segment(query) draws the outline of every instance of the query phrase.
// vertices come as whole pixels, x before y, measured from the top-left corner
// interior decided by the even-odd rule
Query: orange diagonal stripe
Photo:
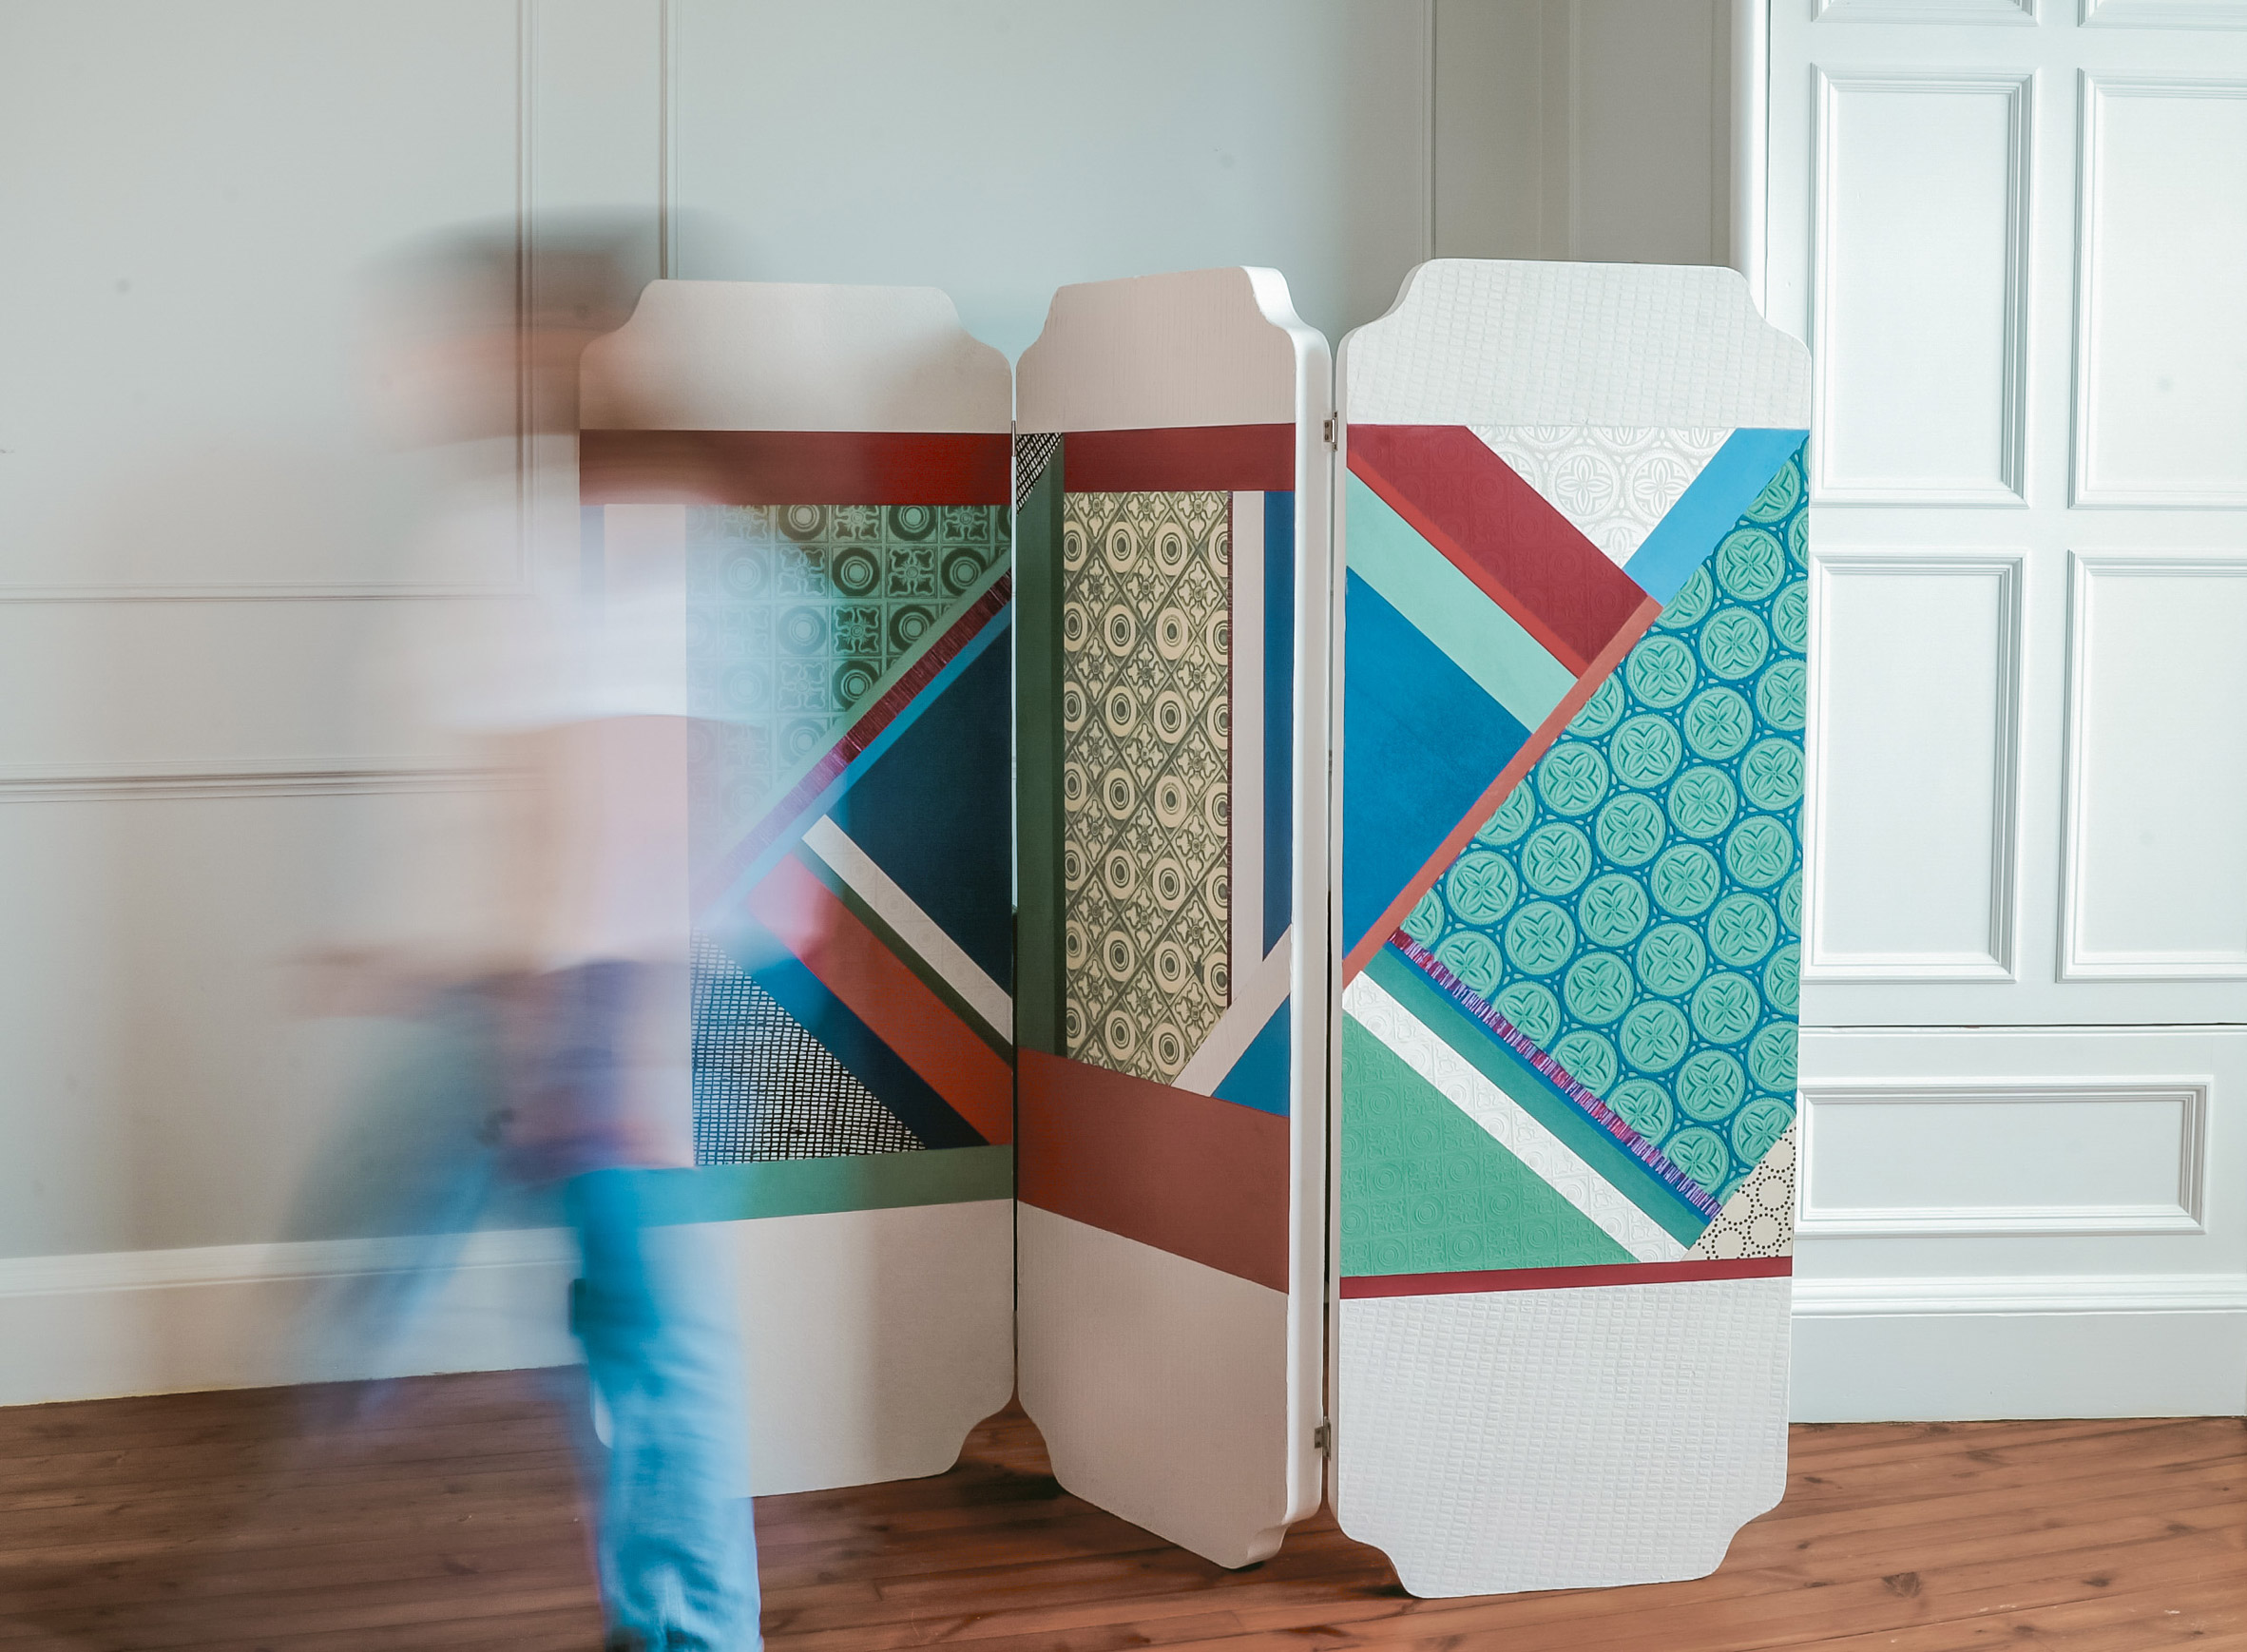
[[[753,912],[834,994],[990,1143],[1007,1143],[1012,1139],[1012,1073],[1010,1067],[879,941],[818,878],[792,855],[784,856],[752,892],[749,904]]]

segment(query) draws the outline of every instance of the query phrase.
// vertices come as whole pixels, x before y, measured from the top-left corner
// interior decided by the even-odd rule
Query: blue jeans
[[[673,1652],[751,1652],[761,1645],[756,1550],[747,1480],[746,1399],[727,1256],[709,1228],[654,1222],[652,1179],[668,1173],[614,1169],[581,1174],[567,1184],[564,1201],[583,1252],[583,1277],[573,1288],[572,1321],[610,1423],[598,1525],[598,1566],[612,1645]]]

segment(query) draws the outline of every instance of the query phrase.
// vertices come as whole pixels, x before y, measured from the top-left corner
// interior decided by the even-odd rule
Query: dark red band
[[[1290,1123],[1285,1117],[1024,1047],[1018,1051],[1017,1192],[1024,1202],[1280,1291],[1287,1291],[1290,1209]]]
[[[732,505],[1009,505],[1011,498],[1011,441],[1004,432],[904,433],[900,432],[589,430],[580,432],[580,489],[582,504],[691,503]]]
[[[1345,1277],[1340,1281],[1340,1295],[1344,1299],[1593,1287],[1762,1277],[1783,1277],[1792,1276],[1792,1257],[1730,1259],[1700,1259],[1670,1263],[1645,1263],[1450,1273]]]
[[[1063,445],[1064,487],[1067,492],[1194,491],[1292,491],[1296,487],[1296,428],[1292,423],[1066,432]]]

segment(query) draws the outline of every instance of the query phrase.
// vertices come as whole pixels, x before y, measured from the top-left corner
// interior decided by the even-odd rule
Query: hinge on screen
[[[1322,1421],[1314,1431],[1314,1448],[1322,1454],[1332,1454],[1332,1421]]]
[[[1337,419],[1334,416],[1330,416],[1325,419],[1323,426],[1323,440],[1330,449],[1337,447]]]

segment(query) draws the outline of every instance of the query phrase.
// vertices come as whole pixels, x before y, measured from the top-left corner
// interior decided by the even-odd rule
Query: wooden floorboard
[[[759,1500],[767,1640],[780,1652],[882,1652],[951,1642],[976,1652],[1303,1652],[1307,1649],[1734,1652],[1956,1652],[2003,1646],[2104,1652],[2179,1645],[2247,1648],[2247,1426],[2239,1418],[1797,1427],[1786,1501],[1742,1532],[1716,1575],[1686,1584],[1456,1601],[1412,1600],[1381,1554],[1351,1541],[1322,1513],[1260,1566],[1226,1573],[1060,1491],[1034,1427],[1011,1410],[974,1430],[958,1468],[934,1479]],[[601,1640],[579,1488],[560,1415],[575,1379],[551,1373],[421,1378],[382,1391],[255,1391],[0,1410],[0,1652],[590,1652]]]

